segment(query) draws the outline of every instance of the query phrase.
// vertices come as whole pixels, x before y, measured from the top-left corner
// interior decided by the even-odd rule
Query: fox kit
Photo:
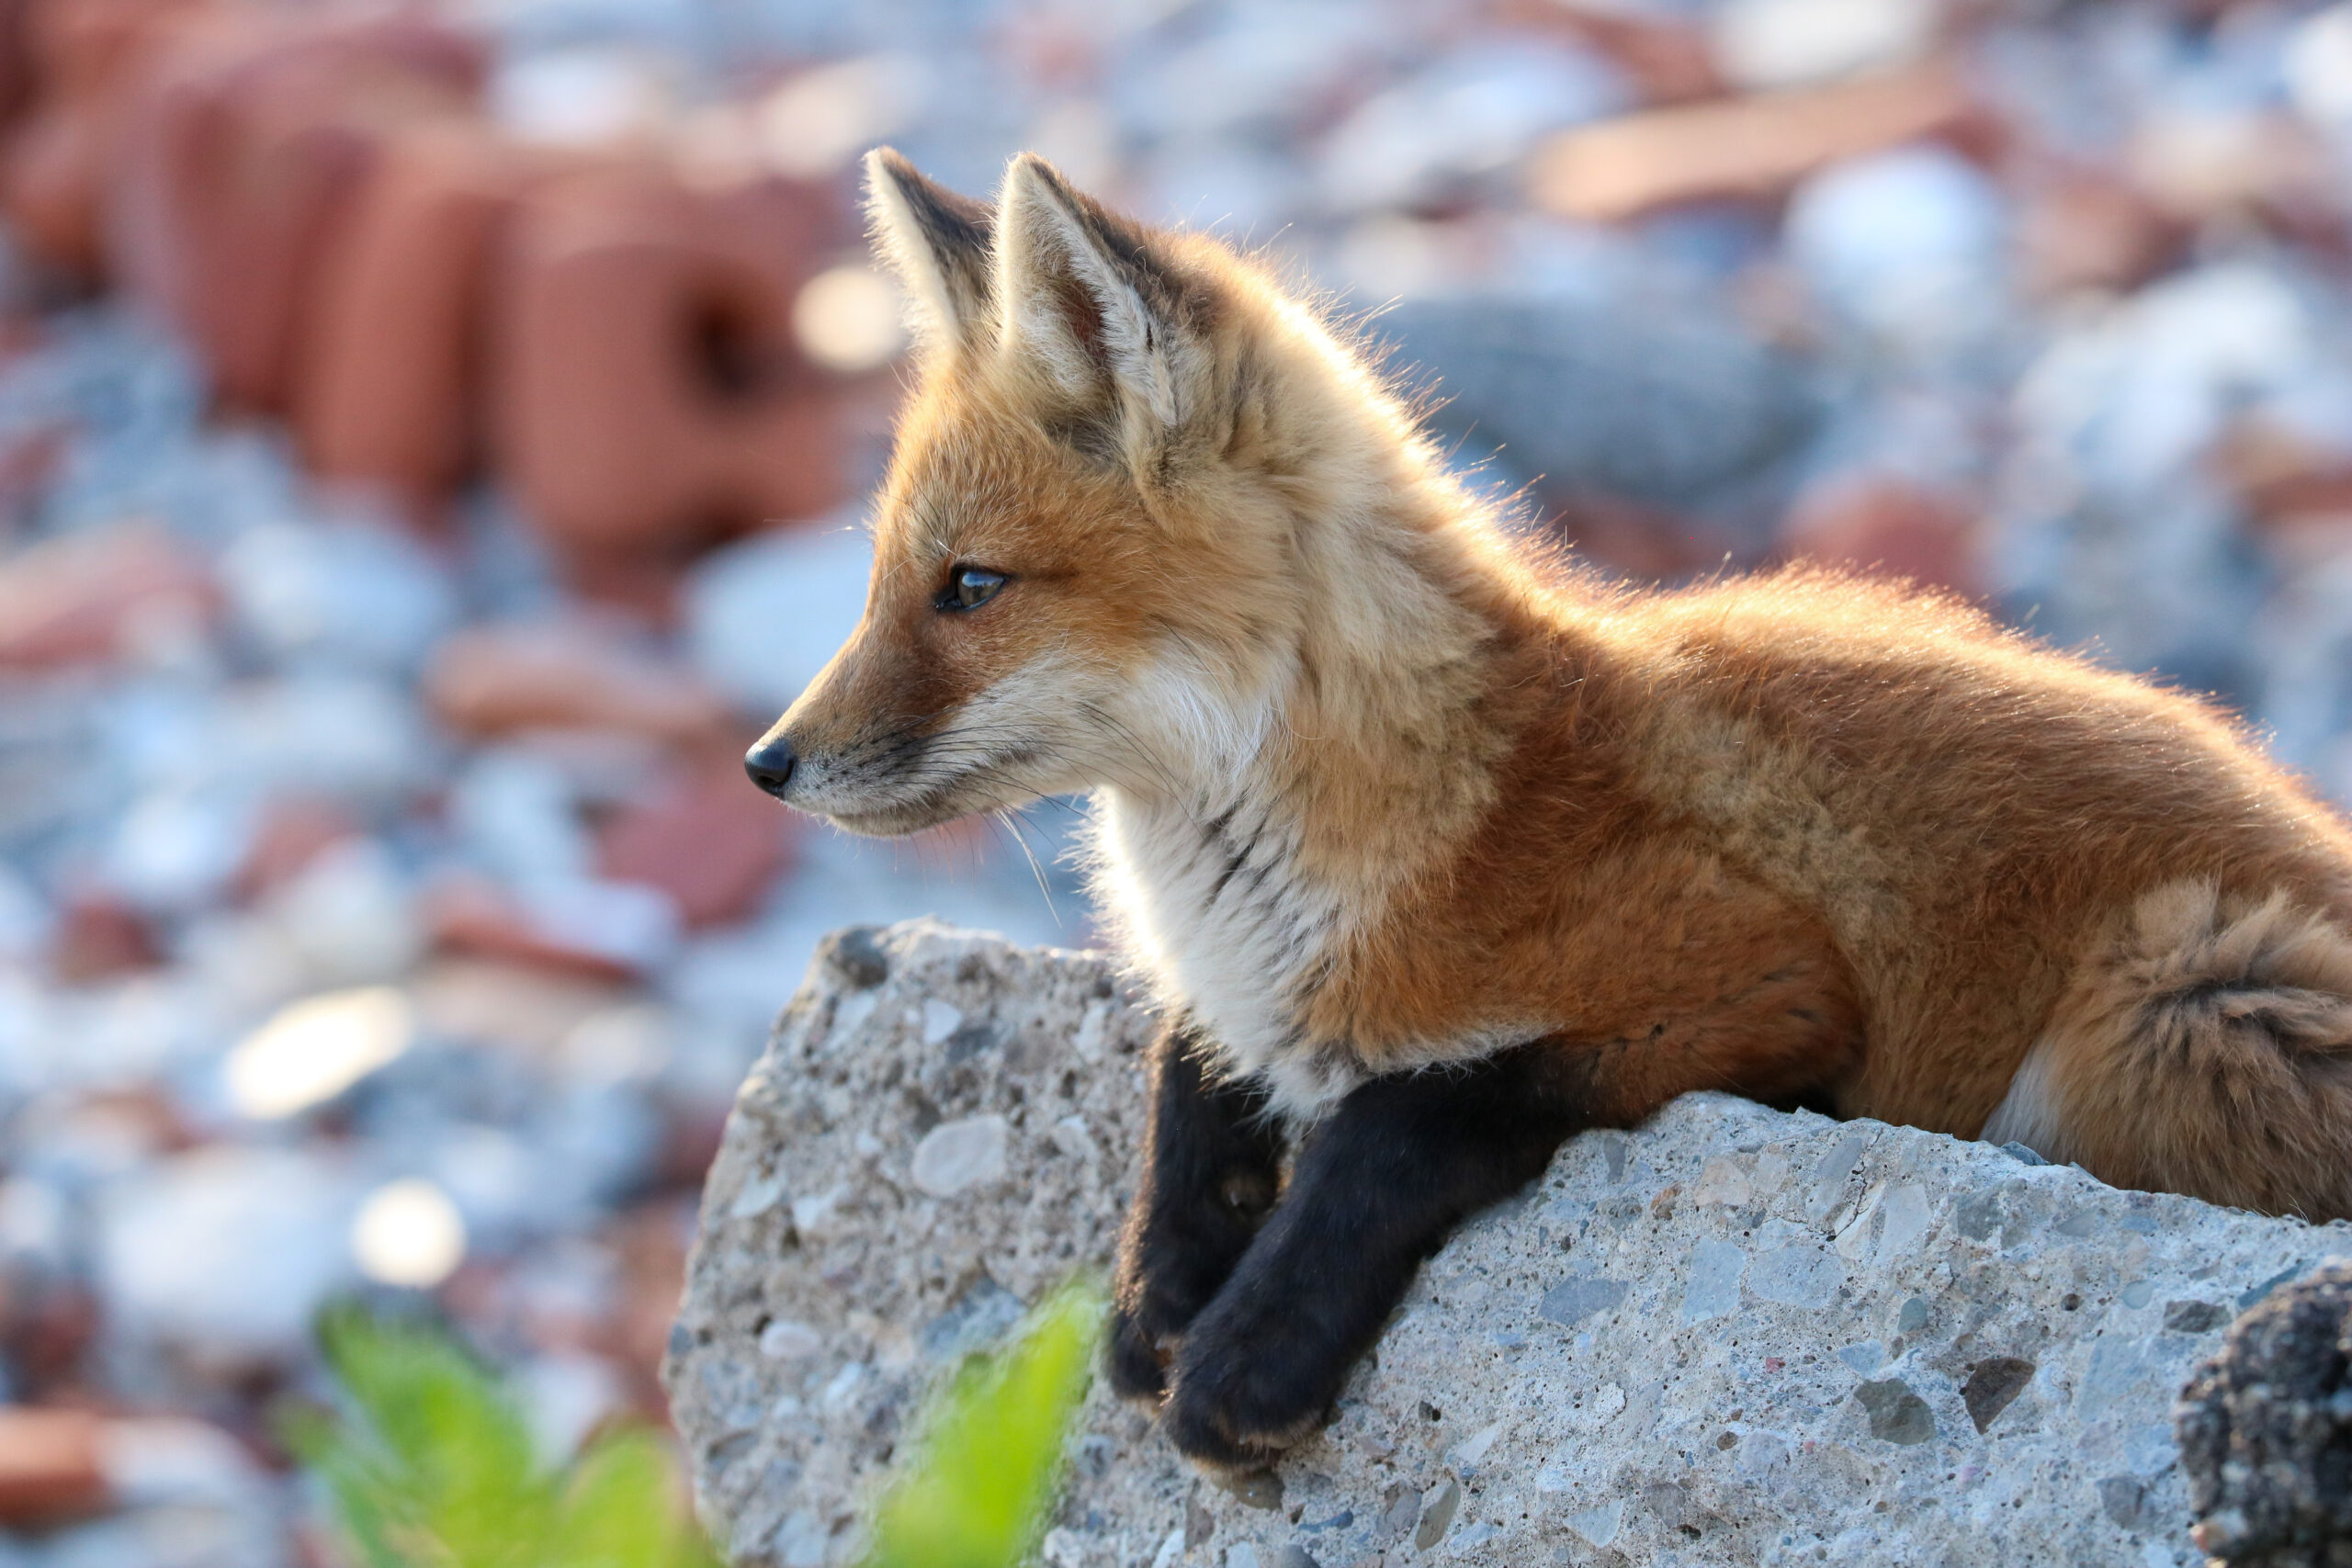
[[[1165,1016],[1143,1172],[1123,1242],[1110,1371],[1123,1393],[1157,1400],[1178,1447],[1216,1465],[1258,1464],[1316,1425],[1424,1259],[1464,1216],[1527,1183],[1578,1129],[1635,1123],[1683,1091],[1710,1089],[2027,1145],[2117,1183],[2313,1219],[2352,1213],[2352,833],[2205,705],[2035,646],[1946,598],[1803,570],[1658,592],[1615,587],[1513,553],[1486,505],[1459,489],[1372,368],[1254,265],[1207,237],[1150,231],[1107,212],[1033,156],[1012,163],[993,208],[933,186],[888,150],[868,160],[874,231],[918,314],[922,364],[877,512],[870,594],[856,634],[746,760],[763,788],[856,832],[892,835],[1067,791],[1093,793],[1099,894]]]

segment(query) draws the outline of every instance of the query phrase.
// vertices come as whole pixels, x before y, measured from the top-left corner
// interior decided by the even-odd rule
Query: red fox
[[[1150,230],[1108,212],[1034,156],[1012,164],[993,208],[943,190],[885,149],[868,160],[874,233],[913,300],[922,359],[877,513],[870,595],[854,637],[746,759],[763,788],[858,833],[899,834],[1054,793],[1092,792],[1097,890],[1166,1018],[1143,1174],[1123,1245],[1110,1371],[1122,1392],[1156,1401],[1179,1448],[1214,1465],[1260,1464],[1319,1420],[1425,1258],[1464,1216],[1532,1179],[1576,1130],[1635,1123],[1683,1091],[1709,1089],[2026,1145],[2113,1182],[2316,1219],[2352,1213],[2352,832],[2206,703],[2038,646],[1949,597],[1805,569],[1645,592],[1528,556],[1453,478],[1368,361],[1256,265],[1206,236]]]

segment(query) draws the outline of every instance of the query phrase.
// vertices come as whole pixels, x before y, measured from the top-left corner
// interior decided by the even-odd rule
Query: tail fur
[[[2020,1140],[2052,1159],[2074,1161],[2116,1186],[2187,1192],[2228,1205],[2322,1220],[2352,1214],[2352,934],[2277,893],[2257,901],[2197,881],[2170,885],[2145,897],[2091,948],[1984,1135],[1996,1141]]]

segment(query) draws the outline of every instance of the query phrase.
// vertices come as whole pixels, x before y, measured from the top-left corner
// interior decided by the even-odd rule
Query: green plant
[[[322,1480],[353,1554],[368,1568],[717,1568],[718,1560],[685,1511],[671,1459],[652,1433],[621,1429],[596,1438],[565,1468],[540,1465],[520,1409],[495,1377],[446,1335],[430,1327],[379,1320],[348,1307],[325,1314],[319,1331],[325,1358],[343,1395],[341,1413],[289,1410],[279,1422],[288,1447]]]
[[[538,1464],[523,1416],[496,1378],[444,1333],[344,1308],[322,1318],[320,1340],[342,1395],[340,1413],[291,1409],[279,1421],[287,1445],[324,1483],[344,1536],[365,1568],[717,1568],[718,1559],[683,1510],[670,1457],[650,1432],[623,1430],[600,1437],[561,1471]],[[1089,1385],[1107,1303],[1100,1281],[1080,1278],[1043,1302],[1002,1348],[967,1358],[930,1401],[875,1509],[864,1568],[1015,1568],[1034,1551],[1059,1488],[1068,1434]]]
[[[1107,1305],[1100,1281],[1084,1278],[1068,1283],[1034,1310],[1017,1336],[1001,1351],[968,1358],[929,1404],[909,1454],[880,1497],[873,1517],[871,1543],[861,1568],[1014,1568],[1035,1550],[1059,1487],[1069,1431],[1088,1387]]]

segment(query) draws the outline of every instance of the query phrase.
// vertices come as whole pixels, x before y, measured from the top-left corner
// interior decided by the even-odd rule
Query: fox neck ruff
[[[1204,669],[1163,669],[1151,788],[1113,784],[1096,791],[1094,885],[1126,954],[1166,1010],[1189,1016],[1218,1051],[1225,1072],[1257,1078],[1288,1119],[1315,1120],[1368,1076],[1354,1020],[1329,1004],[1392,926],[1450,878],[1457,851],[1493,805],[1495,768],[1514,737],[1497,691],[1532,629],[1490,563],[1500,547],[1470,502],[1419,473],[1400,498],[1298,520],[1300,579],[1291,637],[1249,682],[1219,682]],[[1508,1044],[1524,1030],[1468,1019],[1444,1040],[1381,1043],[1384,1062],[1457,1060]]]

